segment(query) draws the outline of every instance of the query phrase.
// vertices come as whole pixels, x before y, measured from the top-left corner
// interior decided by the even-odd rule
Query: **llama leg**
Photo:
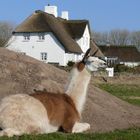
[[[5,129],[0,131],[0,138],[2,136],[6,136],[11,137],[15,135],[18,136],[22,135],[22,132],[9,128]]]
[[[90,124],[86,123],[82,123],[76,122],[73,127],[72,129],[72,133],[79,133],[87,130],[90,129]]]

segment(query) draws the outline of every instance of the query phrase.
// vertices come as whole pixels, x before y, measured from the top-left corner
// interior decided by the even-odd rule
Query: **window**
[[[24,38],[24,41],[29,41],[30,39],[30,33],[25,33],[23,34]]]
[[[26,55],[26,53],[24,52],[19,53],[22,55]]]
[[[109,67],[113,67],[114,65],[118,64],[119,60],[118,62],[118,57],[108,57],[107,60],[107,64]]]
[[[42,52],[41,55],[41,60],[46,61],[47,59],[47,53],[46,52]]]
[[[45,40],[45,34],[43,33],[38,33],[39,41],[44,40]]]

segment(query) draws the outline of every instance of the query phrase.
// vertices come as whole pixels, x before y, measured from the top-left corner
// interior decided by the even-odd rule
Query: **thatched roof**
[[[140,52],[137,52],[139,51],[135,48],[137,47],[131,46],[121,46],[123,47],[119,46],[99,46],[100,50],[102,51],[105,56],[110,57],[118,57],[119,60],[123,62],[140,62]]]
[[[31,33],[36,32],[52,32],[57,38],[65,48],[67,52],[82,53],[82,51],[80,47],[76,42],[74,39],[79,38],[81,38],[84,32],[86,25],[90,25],[89,24],[87,20],[66,20],[59,17],[57,18],[52,15],[42,11],[38,10],[39,11],[36,11],[17,27],[14,32],[16,33],[27,32]]]
[[[104,57],[104,55],[94,41],[94,40],[91,39],[90,42],[90,46],[91,50],[90,54],[98,57]]]

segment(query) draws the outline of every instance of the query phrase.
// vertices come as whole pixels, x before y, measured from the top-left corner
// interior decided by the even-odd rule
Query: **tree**
[[[0,47],[4,47],[6,43],[7,43],[10,38],[12,34],[12,32],[14,28],[14,27],[11,23],[5,22],[0,22]]]
[[[94,39],[97,44],[102,45],[110,44],[113,45],[117,45],[121,46],[120,45],[124,46],[126,45],[130,45],[131,42],[130,42],[129,38],[130,32],[126,30],[122,30],[117,29],[113,30],[112,30],[108,32],[96,32],[92,33]]]
[[[108,32],[102,32],[104,33],[98,32],[94,32],[93,34],[92,32],[92,37],[95,41],[96,43],[102,45],[106,45],[108,42]]]
[[[131,43],[131,44],[135,45],[140,51],[140,31],[134,31],[136,32],[132,32],[130,37]]]
[[[92,37],[98,45],[109,45],[107,44],[118,46],[128,46],[126,45],[136,46],[139,51],[140,51],[140,31],[135,31],[131,32],[127,30],[123,30],[115,29],[116,30],[112,30],[108,32],[92,32]]]
[[[129,40],[129,33],[130,35],[129,31],[125,30],[121,30],[118,29],[114,30],[113,30],[109,32],[108,41],[109,39],[110,44],[114,45],[123,46],[129,45],[130,41]]]

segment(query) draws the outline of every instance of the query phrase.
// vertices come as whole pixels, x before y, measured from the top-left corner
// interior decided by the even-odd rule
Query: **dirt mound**
[[[0,97],[4,96],[8,94],[23,93],[28,93],[26,94],[33,92],[34,89],[38,89],[41,90],[45,88],[49,91],[59,92],[57,91],[63,92],[63,85],[65,82],[67,77],[67,73],[52,66],[41,62],[34,59],[30,57],[27,57],[27,56],[15,53],[6,49],[1,48],[0,51],[0,88],[1,94],[0,92]]]
[[[58,92],[64,92],[64,88],[69,74],[62,70],[56,68],[48,64],[43,63],[32,58],[27,56],[15,53],[1,47],[0,52],[0,98],[10,94],[24,93],[28,94],[33,92],[34,88],[35,89],[41,90],[45,88],[47,91]],[[89,88],[88,96],[85,108],[84,109],[83,115],[83,119],[85,122],[89,122],[91,125],[91,132],[100,132],[111,131],[115,129],[120,129],[132,127],[136,126],[140,127],[140,107],[137,107],[129,104],[113,96],[108,93],[101,90],[94,86],[94,82],[93,84],[94,79],[92,79]]]
[[[122,129],[132,127],[139,127],[140,125],[140,107],[138,107],[128,104],[130,103],[125,102],[114,96],[98,88],[91,85],[90,86],[90,87],[85,109],[83,115],[83,119],[88,121],[91,125],[92,127],[92,131],[97,132],[102,132],[111,131],[117,129]]]

